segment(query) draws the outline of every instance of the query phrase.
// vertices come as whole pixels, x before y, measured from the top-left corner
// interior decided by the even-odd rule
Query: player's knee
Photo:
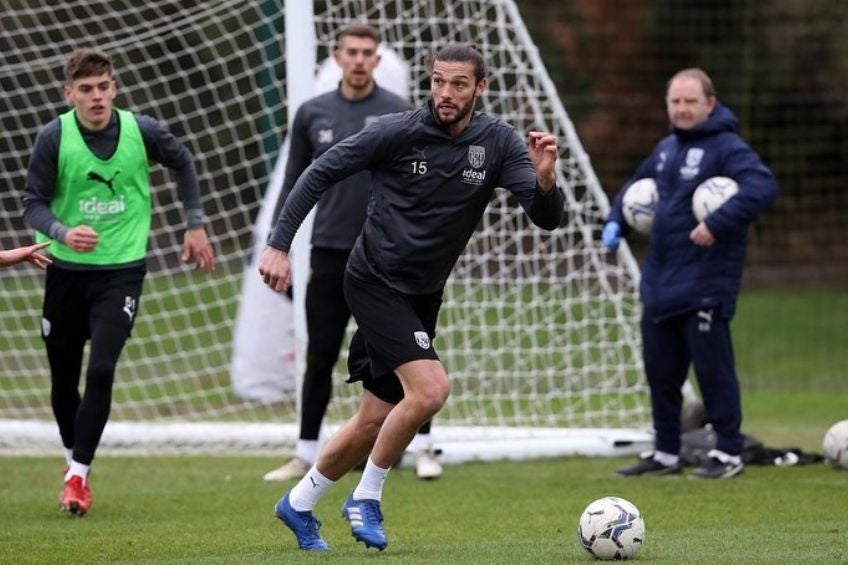
[[[96,386],[98,387],[111,388],[114,379],[116,364],[109,361],[92,361],[89,365],[86,374],[86,387]]]
[[[354,417],[353,421],[355,429],[354,434],[357,440],[365,444],[373,445],[380,431],[389,411],[364,411],[361,409]]]
[[[381,420],[367,420],[361,421],[357,429],[357,435],[361,440],[366,441],[372,444],[375,442],[385,418]]]
[[[435,379],[426,386],[416,391],[415,399],[421,408],[422,412],[427,413],[429,418],[440,410],[448,398],[450,391],[450,384],[446,377],[443,379]]]

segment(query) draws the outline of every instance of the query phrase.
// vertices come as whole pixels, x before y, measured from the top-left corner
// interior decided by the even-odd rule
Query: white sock
[[[65,455],[66,465],[70,466],[73,459],[73,449],[71,448],[65,448]]]
[[[712,449],[707,453],[707,457],[713,457],[725,464],[737,465],[741,464],[741,455],[731,455],[727,453],[717,449]]]
[[[654,460],[660,463],[665,466],[669,466],[676,465],[679,461],[679,455],[660,451],[655,451],[653,457]]]
[[[72,460],[70,464],[69,468],[65,476],[65,481],[69,480],[73,476],[80,476],[83,480],[84,483],[86,483],[90,468],[90,465],[85,465],[78,462]]]
[[[429,434],[418,433],[414,437],[408,446],[406,450],[415,453],[417,452],[431,449],[432,447],[431,435]]]
[[[292,489],[289,494],[289,501],[293,509],[299,512],[309,511],[313,510],[319,498],[330,488],[336,483],[327,478],[320,473],[314,464],[307,473]]]
[[[318,440],[303,440],[299,439],[296,445],[295,456],[311,465],[314,464],[317,459],[319,448],[319,444]]]
[[[361,479],[353,493],[353,500],[381,500],[383,486],[390,469],[384,469],[375,465],[369,456]]]

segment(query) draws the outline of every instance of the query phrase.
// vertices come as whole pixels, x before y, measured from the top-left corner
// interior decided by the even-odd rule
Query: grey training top
[[[25,220],[30,226],[56,240],[63,241],[68,230],[73,226],[64,226],[49,208],[55,191],[58,174],[58,161],[61,132],[60,120],[56,118],[43,127],[36,137],[27,173],[25,191],[23,198]],[[191,153],[166,127],[154,119],[144,115],[134,114],[149,158],[175,171],[178,191],[185,210],[188,229],[202,227],[204,222],[200,199],[198,179]],[[106,160],[116,151],[120,133],[120,123],[117,113],[113,112],[108,125],[103,130],[89,131],[77,120],[77,124],[87,146],[98,158]],[[104,267],[73,264],[55,260],[57,266],[77,270],[96,270]]]
[[[328,188],[343,178],[362,170],[371,170],[372,192],[364,228],[351,254],[347,268],[351,275],[365,279],[376,276],[392,288],[407,294],[423,294],[441,291],[458,257],[470,238],[496,186],[510,190],[536,225],[551,230],[558,227],[563,215],[564,197],[557,187],[546,195],[540,188],[524,141],[509,124],[485,113],[475,112],[467,128],[455,138],[434,117],[429,103],[416,110],[384,116],[355,135],[337,144],[316,160],[298,180],[268,241],[269,246],[288,252],[296,231],[311,208]]]
[[[378,86],[363,99],[349,100],[343,97],[339,89],[317,96],[303,103],[296,113],[290,135],[290,146],[282,191],[273,216],[275,222],[284,203],[298,178],[311,162],[340,141],[358,132],[365,126],[376,120],[379,115],[407,110],[409,106],[402,98]],[[365,218],[372,175],[367,171],[362,171],[344,179],[326,191],[317,205],[311,240],[314,246],[349,251],[361,231]]]

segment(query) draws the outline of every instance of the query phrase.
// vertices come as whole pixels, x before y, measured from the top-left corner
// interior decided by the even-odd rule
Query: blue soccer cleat
[[[351,527],[351,533],[356,540],[365,543],[366,547],[374,547],[382,551],[388,544],[382,525],[383,517],[380,507],[380,502],[376,500],[354,500],[352,493],[342,505],[342,516],[347,520]]]
[[[330,549],[329,545],[320,537],[319,530],[321,526],[320,521],[315,518],[311,512],[300,512],[293,509],[289,501],[289,495],[287,494],[279,500],[275,507],[275,515],[293,532],[296,537],[299,548],[306,551],[326,551]]]

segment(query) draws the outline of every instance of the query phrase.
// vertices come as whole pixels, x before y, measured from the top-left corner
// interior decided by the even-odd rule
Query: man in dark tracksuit
[[[432,345],[443,290],[450,273],[485,210],[495,187],[508,188],[536,224],[550,230],[559,226],[563,213],[563,196],[555,186],[556,138],[548,133],[530,132],[529,149],[511,126],[496,118],[473,110],[486,85],[486,66],[479,52],[471,46],[450,45],[434,56],[431,72],[431,100],[419,110],[386,116],[326,152],[301,176],[286,203],[260,260],[259,272],[267,285],[281,293],[289,284],[288,250],[297,228],[322,193],[339,180],[364,169],[372,172],[372,194],[364,226],[348,261],[344,292],[359,329],[351,344],[349,360],[351,380],[363,380],[362,403],[357,413],[333,435],[306,476],[276,504],[277,516],[294,532],[301,550],[328,550],[312,511],[319,497],[360,461],[368,457],[362,479],[341,508],[356,539],[381,550],[387,546],[380,505],[383,485],[391,464],[401,455],[419,427],[442,407],[450,390],[449,379]]]
[[[659,143],[616,197],[603,232],[603,244],[614,250],[628,229],[622,215],[622,197],[627,187],[640,178],[653,178],[657,185],[658,199],[641,281],[643,357],[651,394],[653,422],[656,435],[654,452],[644,454],[636,464],[618,470],[620,475],[677,474],[683,470],[679,458],[680,447],[682,391],[690,363],[694,366],[708,418],[717,435],[717,444],[704,463],[691,474],[698,478],[727,478],[742,473],[741,403],[730,334],[730,321],[734,313],[744,264],[749,224],[771,205],[777,191],[775,179],[757,155],[737,134],[738,121],[731,111],[717,101],[711,80],[701,69],[686,69],[676,74],[669,83],[666,101],[672,132]],[[709,178],[718,176],[735,179],[740,191],[699,224],[692,213],[693,190]]]
[[[214,268],[214,252],[205,232],[197,176],[190,152],[168,129],[151,118],[112,107],[117,92],[110,55],[94,49],[75,50],[65,63],[65,99],[74,108],[44,126],[36,138],[28,170],[24,200],[26,222],[36,230],[37,241],[49,242],[53,263],[47,269],[42,328],[51,374],[51,403],[66,453],[67,470],[59,507],[74,514],[83,516],[93,503],[87,475],[109,415],[116,363],[133,327],[143,285],[152,206],[149,182],[149,162],[154,160],[176,171],[177,184],[185,209],[187,222],[181,258],[210,273]],[[80,397],[79,390],[84,347],[90,341],[84,396]]]
[[[266,481],[284,481],[302,478],[317,458],[320,430],[331,397],[333,369],[337,361],[350,315],[344,296],[343,279],[348,257],[365,219],[371,181],[369,171],[362,171],[342,180],[325,193],[317,205],[311,240],[310,273],[306,290],[305,307],[308,336],[305,371],[301,391],[299,435],[293,458],[262,476]],[[346,26],[339,32],[334,56],[343,74],[338,88],[304,102],[297,110],[290,133],[290,146],[282,192],[273,216],[275,220],[299,176],[313,161],[336,143],[357,132],[380,115],[408,110],[410,106],[401,98],[374,83],[373,73],[380,61],[378,50],[380,35],[371,25],[357,23]],[[422,445],[415,457],[416,475],[427,480],[441,476],[441,466],[432,450],[428,449],[430,422],[426,422],[416,440]]]

